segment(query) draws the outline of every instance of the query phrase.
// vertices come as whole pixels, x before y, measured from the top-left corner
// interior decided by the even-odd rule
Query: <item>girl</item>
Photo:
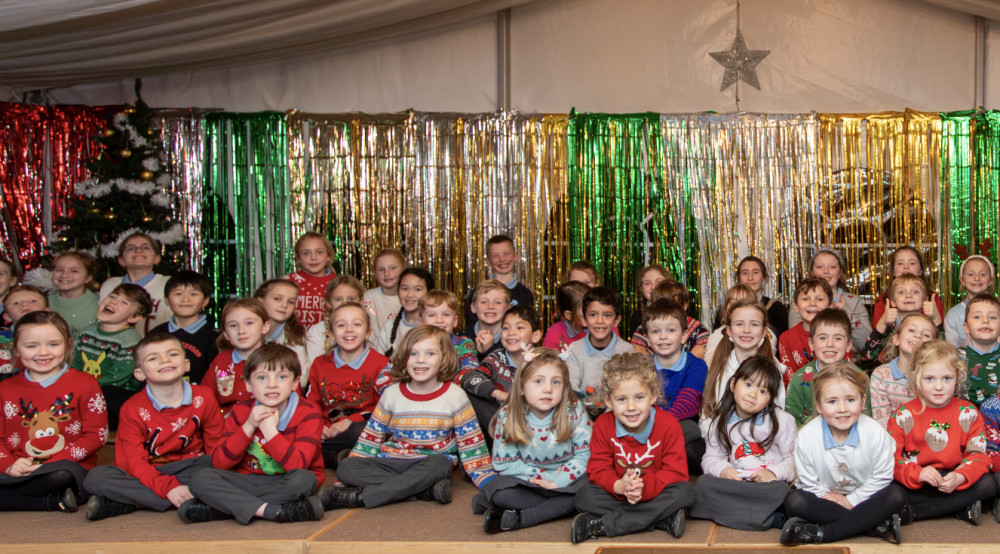
[[[995,270],[993,264],[988,258],[978,255],[972,255],[961,263],[959,277],[962,288],[966,291],[965,299],[951,308],[947,313],[944,320],[945,337],[947,341],[958,348],[966,346],[967,336],[963,327],[965,320],[966,310],[970,299],[979,294],[992,294],[995,277]]]
[[[25,371],[0,383],[0,403],[5,407],[0,426],[0,510],[23,510],[76,512],[78,500],[84,500],[81,486],[88,470],[97,465],[97,452],[107,439],[107,415],[104,398],[96,380],[88,374],[69,368],[67,363],[72,353],[72,340],[68,325],[62,317],[52,312],[31,312],[20,319],[14,334],[14,345]]]
[[[881,426],[886,427],[889,417],[900,407],[915,398],[909,389],[909,379],[913,354],[916,348],[923,342],[934,339],[938,336],[937,330],[930,318],[922,314],[911,314],[901,321],[899,332],[890,338],[891,345],[900,352],[897,357],[875,369],[871,375],[870,392],[872,416]]]
[[[957,518],[978,526],[982,503],[996,496],[996,482],[990,472],[991,462],[986,450],[983,419],[971,402],[955,397],[956,392],[961,390],[967,378],[966,364],[959,356],[956,348],[943,340],[931,340],[921,344],[913,354],[913,377],[909,388],[916,398],[897,410],[888,421],[888,430],[895,442],[895,465],[894,477],[909,509],[904,512],[904,524],[917,519],[924,519],[954,514]]]
[[[363,299],[363,306],[372,314],[374,327],[377,331],[400,310],[400,301],[398,295],[398,286],[402,271],[406,268],[406,263],[402,253],[395,249],[388,248],[380,250],[374,261],[374,268],[375,276],[378,286],[364,292]]]
[[[770,327],[777,337],[788,329],[788,308],[778,300],[769,298],[763,294],[763,286],[770,276],[766,266],[762,260],[755,256],[747,256],[740,261],[737,267],[737,280],[739,284],[744,284],[750,287],[761,304],[765,306]]]
[[[382,326],[378,335],[373,343],[377,351],[384,352],[387,357],[392,357],[396,347],[400,344],[407,333],[419,323],[419,300],[425,296],[428,291],[434,289],[434,279],[428,271],[422,268],[411,267],[402,272],[399,282],[399,290],[400,310]]]
[[[587,261],[581,260],[571,264],[566,279],[562,282],[577,281],[583,283],[590,287],[601,286],[601,282],[595,265]]]
[[[827,249],[821,249],[815,253],[809,262],[808,270],[810,276],[825,280],[829,284],[833,294],[830,307],[842,309],[850,318],[852,330],[852,349],[855,353],[855,359],[859,359],[857,355],[862,349],[872,329],[871,321],[866,308],[860,297],[849,293],[845,290],[846,282],[843,272],[844,264],[840,254],[833,250]],[[796,310],[790,310],[789,315],[789,326],[793,327],[801,322],[801,317]]]
[[[672,279],[670,273],[662,266],[655,264],[651,264],[643,269],[639,274],[638,279],[639,290],[644,300],[639,304],[639,308],[633,312],[629,322],[629,336],[635,333],[636,329],[641,325],[643,318],[643,309],[652,302],[651,298],[651,294],[654,288],[663,281]]]
[[[305,367],[307,372],[316,358],[328,352],[334,346],[330,320],[333,310],[348,302],[360,303],[364,293],[360,281],[353,276],[344,274],[332,279],[326,286],[324,295],[326,311],[323,321],[319,322],[307,329],[305,341],[306,353],[309,365]]]
[[[54,257],[51,278],[56,291],[49,295],[49,308],[61,315],[67,321],[74,336],[87,326],[96,321],[99,298],[95,292],[99,287],[94,278],[99,266],[93,256],[83,251],[68,251]]]
[[[298,318],[296,307],[300,288],[291,280],[279,279],[272,279],[261,284],[255,292],[254,297],[261,300],[268,316],[269,324],[269,331],[265,342],[284,345],[295,353],[299,359],[302,369],[301,383],[308,383],[308,374],[309,370],[305,328]],[[322,349],[322,343],[318,337],[313,336],[314,343],[307,346],[309,350],[316,351]]]
[[[894,442],[888,433],[871,418],[862,414],[868,382],[867,376],[848,362],[842,362],[819,371],[813,382],[815,410],[820,416],[812,419],[798,431],[794,454],[798,488],[790,492],[784,502],[785,513],[790,517],[783,526],[780,538],[781,545],[792,546],[802,543],[823,543],[837,541],[863,532],[898,544],[901,540],[899,512],[904,502],[902,491],[892,485]]]
[[[591,287],[577,281],[570,281],[559,286],[556,292],[556,305],[557,321],[547,329],[542,340],[542,345],[546,348],[558,351],[563,351],[572,343],[586,336],[586,324],[584,320],[582,308],[582,298]]]
[[[392,374],[395,381],[382,395],[351,454],[340,463],[336,477],[347,487],[326,487],[319,493],[325,509],[365,507],[372,508],[412,497],[447,504],[451,501],[450,475],[459,459],[465,471],[478,488],[495,476],[483,436],[472,409],[462,388],[452,382],[457,370],[458,362],[447,333],[430,325],[419,325],[404,338],[392,360]]]
[[[729,381],[715,418],[710,423],[702,465],[703,473],[695,486],[696,500],[690,511],[692,517],[707,519],[731,528],[760,531],[781,526],[781,517],[777,512],[788,493],[788,484],[795,479],[793,449],[797,427],[793,418],[774,403],[783,385],[781,374],[772,360],[757,355],[746,358]]]
[[[774,361],[779,370],[784,374],[785,368],[774,357],[771,343],[767,338],[767,314],[763,305],[751,298],[735,301],[725,318],[728,322],[726,329],[728,340],[721,342],[715,351],[709,365],[702,402],[702,409],[699,425],[703,436],[707,436],[711,420],[717,417],[718,409],[728,383],[742,362],[755,354]],[[779,407],[784,408],[785,400],[785,387],[780,387],[775,397],[775,402]]]
[[[898,248],[889,256],[889,263],[892,274],[890,281],[890,288],[894,279],[906,274],[913,275],[926,280],[924,263],[919,251],[914,247],[906,245]],[[886,294],[882,293],[877,297],[873,306],[872,321],[877,322],[882,318],[888,304]],[[944,312],[942,300],[938,294],[928,292],[927,297],[933,301],[937,316],[928,309],[924,313],[936,321],[940,320]],[[892,295],[890,289],[889,300]]]
[[[881,363],[887,363],[891,358],[892,351],[886,349],[887,339],[896,331],[899,321],[909,315],[922,313],[929,316],[939,332],[942,324],[942,319],[928,295],[928,288],[923,278],[909,273],[904,273],[898,277],[894,278],[890,286],[890,299],[887,308],[878,320],[864,347],[862,354],[866,360],[877,360]]]
[[[288,280],[293,281],[298,288],[297,301],[294,312],[299,322],[305,328],[322,321],[325,315],[323,300],[323,292],[327,283],[337,276],[331,267],[334,254],[332,246],[325,236],[315,232],[306,232],[294,244],[295,258],[299,270],[286,276]],[[309,368],[304,363],[303,355],[299,357],[304,369]]]
[[[719,319],[722,324],[711,333],[706,344],[705,361],[711,362],[715,350],[723,340],[727,340],[726,329],[728,323],[726,316],[731,307],[736,301],[748,298],[753,299],[754,295],[751,289],[747,285],[737,285],[733,286],[725,293]],[[772,352],[777,352],[777,338],[768,327],[767,333],[768,339],[771,345]]]
[[[221,317],[222,331],[217,341],[217,345],[220,352],[212,362],[201,384],[212,389],[215,393],[221,409],[227,414],[233,404],[252,398],[248,388],[242,380],[244,362],[248,356],[263,345],[271,324],[266,310],[262,302],[257,298],[247,298],[230,301],[224,306]]]
[[[367,311],[355,301],[340,304],[334,308],[330,317],[330,331],[333,336],[335,347],[331,352],[317,358],[313,363],[309,376],[306,398],[322,410],[324,421],[322,440],[322,448],[325,466],[336,469],[339,459],[349,454],[376,405],[379,397],[375,385],[379,373],[389,365],[389,359],[368,347],[368,338],[370,334],[370,319]]]
[[[483,531],[490,534],[532,526],[573,513],[574,494],[584,483],[592,427],[582,403],[575,398],[569,385],[569,375],[566,363],[551,349],[537,349],[525,354],[528,363],[515,374],[512,389],[519,393],[510,395],[495,417],[493,428],[493,467],[500,475],[489,482],[473,500],[474,513],[484,513]]]

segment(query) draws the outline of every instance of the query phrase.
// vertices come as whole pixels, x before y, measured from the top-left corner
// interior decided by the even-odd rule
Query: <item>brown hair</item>
[[[100,285],[94,278],[99,270],[99,266],[93,255],[85,251],[75,250],[60,253],[55,256],[52,261],[53,270],[58,261],[63,258],[74,258],[78,260],[83,267],[88,277],[92,278],[84,284],[85,288],[93,292],[99,291]]]
[[[396,382],[409,382],[411,379],[406,370],[407,361],[414,345],[426,339],[433,338],[438,340],[439,347],[442,351],[442,361],[437,376],[438,382],[448,382],[454,378],[458,370],[458,359],[451,342],[451,337],[439,328],[424,324],[420,324],[405,335],[397,351],[393,354],[391,375]]]
[[[797,302],[800,297],[801,296],[819,288],[827,297],[830,303],[833,301],[833,291],[826,280],[816,277],[808,277],[801,280],[796,287],[793,296],[793,302]]]
[[[683,307],[689,303],[690,299],[690,294],[686,286],[679,282],[671,279],[668,279],[661,282],[654,287],[650,294],[650,299],[651,303],[661,299],[665,299],[670,300]]]
[[[136,306],[136,315],[143,317],[148,316],[152,311],[152,300],[149,293],[142,287],[138,285],[127,283],[117,285],[108,296],[118,294],[124,297]]]
[[[914,352],[908,384],[908,390],[914,397],[919,398],[922,406],[921,413],[926,407],[924,400],[919,394],[919,385],[924,369],[927,365],[943,362],[954,370],[956,378],[955,397],[965,392],[968,375],[967,363],[960,357],[957,349],[948,342],[938,339],[932,339],[919,344]]]
[[[634,379],[649,390],[657,405],[662,400],[663,394],[661,377],[657,372],[650,355],[633,352],[614,355],[611,359],[606,362],[601,382],[601,391],[606,403],[616,389],[623,383]]]
[[[141,238],[145,240],[149,243],[156,255],[162,255],[162,246],[160,242],[149,234],[142,232],[134,232],[124,238],[118,245],[118,257],[122,258],[125,251],[125,245],[131,240],[135,238]]]
[[[357,278],[352,275],[346,274],[341,274],[328,282],[325,287],[324,298],[327,304],[330,304],[330,299],[334,290],[344,285],[349,286],[357,292],[358,299],[359,303],[363,298],[365,291],[362,284]]]
[[[701,411],[704,416],[709,419],[715,417],[721,398],[717,398],[717,388],[725,371],[730,357],[735,347],[733,341],[722,339],[718,344],[708,365],[705,384],[703,388],[703,397]],[[751,295],[751,297],[738,300],[731,304],[723,319],[727,322],[726,336],[728,337],[728,328],[732,314],[738,309],[746,307],[752,308],[760,314],[762,319],[763,339],[757,350],[757,355],[773,360],[774,356],[768,335],[767,318],[767,309]]]
[[[573,271],[580,271],[589,274],[592,280],[595,284],[595,286],[601,286],[601,280],[596,267],[592,262],[581,260],[572,263],[568,269],[563,282],[569,282],[569,274]]]
[[[219,352],[233,348],[226,337],[225,332],[226,323],[227,319],[234,310],[241,308],[249,311],[258,317],[265,323],[269,322],[269,318],[261,300],[255,297],[230,300],[223,308],[220,317],[221,326],[221,331],[216,341]]]
[[[990,294],[978,294],[970,299],[966,307],[966,314],[965,321],[968,321],[968,316],[971,311],[971,309],[974,304],[985,303],[1000,311],[1000,301]]]
[[[921,313],[910,314],[903,318],[898,326],[892,336],[896,338],[906,325],[908,321],[915,320],[924,320],[933,330],[934,336],[937,336],[937,328],[930,317]],[[902,353],[898,346],[892,340],[888,340],[880,355],[884,355],[885,358],[892,359],[902,355]]]
[[[742,267],[745,263],[754,263],[758,265],[761,271],[762,276],[762,280],[766,281],[770,276],[768,269],[763,260],[756,256],[750,255],[741,259],[738,264],[736,274],[737,282],[739,281],[739,277]]]
[[[10,287],[3,299],[6,312],[6,302],[15,292],[27,292],[36,294],[42,298],[44,306],[48,309],[49,303],[48,297],[42,289],[33,285],[25,285],[15,285]]]
[[[511,300],[511,293],[507,286],[500,281],[495,279],[488,279],[478,284],[473,291],[472,298],[473,305],[479,298],[482,295],[495,290],[503,292],[507,303],[510,304]]]
[[[829,248],[824,248],[815,252],[808,262],[808,272],[810,276],[813,276],[814,265],[818,256],[823,255],[829,255],[835,257],[838,263],[839,271],[838,280],[837,284],[839,288],[846,288],[846,280],[844,274],[844,262],[840,254],[834,250]]]
[[[570,422],[570,417],[574,413],[577,400],[571,387],[568,366],[553,349],[539,348],[532,351],[532,360],[515,373],[511,390],[506,402],[509,407],[507,420],[503,428],[502,440],[517,444],[530,444],[533,434],[526,418],[529,408],[524,399],[523,390],[524,382],[528,381],[535,372],[544,367],[553,366],[558,369],[564,385],[561,399],[552,412],[551,428],[556,435],[556,440],[561,442],[570,439],[576,426]]]
[[[720,322],[724,326],[728,325],[728,308],[734,303],[739,300],[748,299],[757,300],[753,291],[748,285],[738,284],[729,288],[724,295],[722,305],[722,314],[720,318]]]
[[[183,350],[183,345],[180,340],[174,335],[163,331],[151,333],[142,338],[133,348],[132,353],[132,358],[137,367],[140,363],[142,352],[148,345],[166,342],[174,342]]]
[[[321,240],[328,256],[327,268],[332,270],[332,263],[334,256],[334,250],[332,245],[325,235],[311,231],[305,233],[296,240],[293,250],[295,254],[296,258],[298,258],[300,248],[303,242],[309,239],[316,239]]]
[[[590,290],[590,286],[578,281],[570,281],[559,286],[556,291],[556,321],[561,321],[563,318],[563,313],[567,311],[574,312],[582,305],[582,301],[586,292]]]
[[[834,326],[838,327],[845,332],[848,340],[848,353],[851,348],[852,327],[849,316],[842,309],[836,308],[826,308],[818,313],[813,320],[810,326],[810,338],[814,338],[817,331],[820,326]]]
[[[55,312],[45,311],[35,311],[24,315],[16,323],[14,328],[12,342],[15,349],[19,340],[26,329],[37,326],[50,325],[54,326],[66,342],[66,351],[64,355],[64,363],[69,363],[72,358],[74,352],[73,337],[68,324],[62,316]]]
[[[294,310],[285,322],[284,331],[286,343],[292,345],[305,345],[305,330]],[[295,282],[288,279],[270,279],[261,284],[255,292],[253,297],[263,300],[273,287],[280,285],[285,285],[293,287],[298,293],[299,287]],[[268,315],[265,321],[269,320],[271,316]],[[306,238],[307,233],[301,239]]]
[[[446,305],[454,312],[458,315],[458,301],[456,295],[450,291],[436,290],[431,290],[418,300],[418,317],[422,316],[426,308],[431,307],[437,307],[442,305]]]
[[[653,302],[644,310],[643,317],[643,327],[648,329],[649,322],[654,320],[674,318],[678,321],[682,328],[686,328],[687,324],[687,316],[683,308],[683,306],[667,298],[663,298]]]
[[[248,381],[255,370],[279,371],[283,368],[289,370],[297,380],[302,374],[300,362],[297,355],[290,349],[283,345],[275,343],[264,344],[247,357],[243,370],[243,380]]]

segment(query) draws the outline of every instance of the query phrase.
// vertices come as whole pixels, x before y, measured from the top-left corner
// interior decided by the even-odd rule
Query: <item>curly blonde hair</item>
[[[914,351],[911,366],[911,373],[908,385],[908,391],[915,397],[920,399],[922,406],[926,408],[923,398],[919,394],[919,383],[922,377],[924,369],[929,365],[937,363],[944,363],[949,366],[955,371],[956,379],[956,385],[955,396],[960,396],[965,392],[968,376],[967,363],[960,357],[956,348],[945,340],[935,339],[922,342]]]
[[[602,396],[606,399],[610,398],[615,390],[626,381],[635,380],[648,389],[654,397],[655,402],[659,404],[663,397],[662,381],[653,364],[652,357],[647,354],[632,353],[614,355],[605,365],[601,385]]]

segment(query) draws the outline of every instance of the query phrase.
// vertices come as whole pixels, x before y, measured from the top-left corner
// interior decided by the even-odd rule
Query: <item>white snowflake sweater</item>
[[[494,469],[500,474],[527,480],[537,477],[554,482],[560,488],[568,486],[585,474],[590,454],[590,442],[592,426],[581,401],[574,401],[567,408],[572,433],[568,440],[560,442],[551,426],[554,412],[550,412],[544,419],[537,418],[529,410],[525,415],[532,436],[528,445],[504,441],[504,431],[510,416],[510,407],[507,403],[498,412],[493,436],[494,440],[492,460]]]

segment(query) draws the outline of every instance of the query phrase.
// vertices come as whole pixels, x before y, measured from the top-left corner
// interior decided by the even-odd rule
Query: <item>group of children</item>
[[[507,236],[492,237],[486,245],[491,277],[474,288],[465,302],[464,329],[457,332],[462,308],[454,294],[436,289],[428,270],[408,266],[399,251],[383,250],[373,261],[376,287],[366,290],[357,278],[332,272],[333,249],[324,236],[308,232],[295,245],[298,272],[264,282],[252,297],[227,302],[217,331],[204,312],[214,292],[208,278],[187,270],[168,277],[155,274],[160,245],[140,232],[121,242],[119,261],[127,275],[110,279],[95,293],[93,258],[82,252],[61,253],[52,264],[53,293],[18,284],[13,265],[0,262],[0,293],[8,329],[0,346],[0,405],[0,509],[73,511],[86,499],[86,518],[96,521],[141,509],[174,509],[188,523],[233,518],[246,525],[256,518],[285,522],[318,520],[329,509],[375,507],[407,499],[450,503],[452,471],[459,465],[479,489],[472,506],[487,534],[509,531],[572,515],[571,542],[656,528],[680,538],[688,515],[746,531],[781,528],[781,544],[832,542],[864,532],[899,544],[902,524],[950,514],[977,525],[985,505],[1000,522],[994,458],[1000,455],[1000,400],[997,396],[1000,349],[1000,303],[992,296],[995,268],[984,256],[969,257],[960,272],[968,297],[947,313],[924,279],[919,252],[907,246],[893,253],[891,286],[870,317],[860,298],[845,291],[842,259],[832,250],[817,251],[793,296],[792,311],[761,293],[769,271],[758,257],[747,257],[738,264],[737,284],[725,294],[713,331],[689,315],[689,290],[657,265],[640,272],[641,311],[621,330],[621,296],[601,284],[594,265],[577,261],[556,293],[556,322],[543,326],[530,290],[518,281],[515,245]],[[97,449],[113,439],[116,464],[96,466]],[[334,469],[337,482],[323,486],[327,468]]]

